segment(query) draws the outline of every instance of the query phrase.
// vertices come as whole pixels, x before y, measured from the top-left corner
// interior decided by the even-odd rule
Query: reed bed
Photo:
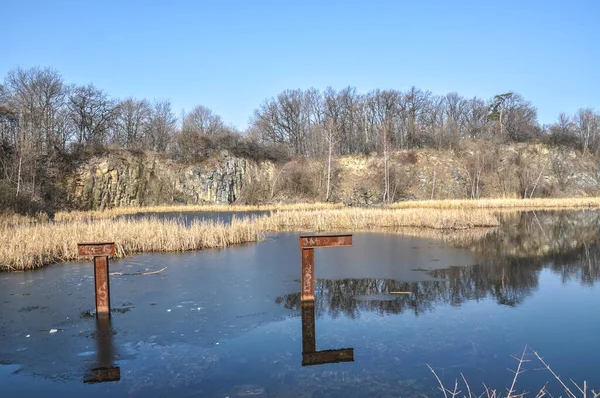
[[[68,222],[82,220],[109,219],[127,215],[132,215],[144,213],[194,212],[241,212],[264,211],[314,210],[338,209],[345,206],[340,203],[332,203],[317,202],[313,203],[276,204],[254,205],[173,205],[155,206],[123,207],[113,208],[100,211],[68,211],[57,212],[54,219],[59,222]]]
[[[196,222],[186,226],[180,221],[147,218],[138,220],[128,220],[124,219],[112,220],[104,219],[91,222],[77,221],[69,223],[21,225],[17,227],[0,227],[0,238],[4,242],[0,247],[0,271],[30,270],[54,263],[77,260],[77,242],[116,242],[116,258],[144,252],[179,252],[212,248],[221,248],[249,242],[255,242],[261,239],[262,235],[255,224],[246,219],[235,219],[229,226],[219,222]]]
[[[112,219],[125,215],[133,215],[143,213],[196,212],[236,212],[269,211],[314,210],[328,210],[345,208],[342,203],[330,203],[316,202],[309,203],[251,205],[171,205],[157,206],[123,207],[108,209],[100,211],[69,211],[57,212],[54,219],[59,222],[69,222],[81,220]],[[420,200],[401,202],[381,207],[391,209],[503,209],[526,210],[540,210],[590,208],[600,208],[600,197],[590,197],[588,198],[546,198],[524,199],[487,199],[465,200]],[[0,217],[0,224],[4,223]]]
[[[504,209],[527,210],[541,210],[591,208],[600,208],[600,197],[581,197],[579,198],[544,198],[522,199],[486,199],[464,200],[435,200],[413,201],[400,202],[392,204],[388,207],[395,209],[409,209],[413,208],[430,209]]]
[[[4,244],[0,248],[0,270],[8,271],[36,269],[49,264],[68,261],[77,259],[76,246],[78,242],[109,241],[116,243],[117,258],[144,252],[179,252],[209,248],[223,248],[233,245],[261,240],[265,233],[284,231],[353,231],[381,229],[416,228],[425,228],[441,230],[464,230],[477,227],[494,227],[499,225],[498,219],[486,211],[446,210],[432,210],[424,212],[417,209],[394,210],[388,209],[357,209],[348,208],[328,210],[298,210],[278,211],[264,216],[244,217],[234,217],[229,225],[218,222],[193,222],[186,226],[182,220],[162,220],[156,217],[137,219],[101,219],[54,223],[23,224],[16,226],[0,226],[0,238]]]
[[[39,213],[35,215],[27,216],[22,215],[13,213],[0,213],[0,226],[15,226],[26,225],[30,224],[47,222],[49,220],[48,216],[44,213]]]
[[[345,208],[322,211],[294,211],[276,212],[267,217],[256,218],[256,222],[260,225],[260,229],[264,231],[312,231],[317,232],[343,230],[348,231],[370,230],[376,228],[425,228],[445,230],[459,230],[480,227],[495,227],[500,225],[498,219],[488,211],[456,210],[440,210],[436,209],[428,211],[416,209],[403,209],[399,210],[383,209]]]

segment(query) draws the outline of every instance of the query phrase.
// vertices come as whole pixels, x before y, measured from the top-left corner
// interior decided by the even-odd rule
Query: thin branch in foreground
[[[125,273],[121,272],[114,272],[108,274],[111,276],[140,276],[153,275],[161,273],[168,268],[166,267],[156,271],[146,272]]]
[[[529,347],[530,349],[538,359],[544,366],[555,378],[562,386],[567,394],[568,394],[569,398],[578,398],[560,378],[550,367],[542,358],[533,348]]]
[[[433,374],[437,380],[440,386],[439,388],[443,393],[445,398],[448,398],[446,391],[446,389],[443,384],[442,382],[432,367],[428,364],[425,365],[430,369],[430,370]]]
[[[522,370],[522,366],[524,362],[527,362],[524,358],[527,351],[528,346],[525,346],[525,347],[522,354],[520,358],[515,357],[513,356],[518,362],[517,370],[512,373],[514,373],[514,377],[510,388],[508,391],[507,398],[512,398],[517,396],[514,395],[517,380],[520,374],[524,372],[524,370]]]

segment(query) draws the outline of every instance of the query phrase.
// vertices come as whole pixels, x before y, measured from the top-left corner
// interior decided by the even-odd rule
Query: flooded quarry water
[[[315,250],[315,306],[301,304],[299,233],[270,234],[264,242],[225,249],[173,254],[146,254],[110,262],[110,271],[123,274],[110,276],[112,318],[105,320],[95,318],[93,265],[89,262],[60,264],[33,272],[0,274],[0,387],[2,397],[75,396],[100,397],[378,397],[442,396],[429,365],[449,388],[464,375],[474,392],[482,393],[482,383],[503,393],[510,386],[517,363],[511,355],[520,356],[526,346],[534,348],[563,380],[587,381],[592,388],[600,389],[600,316],[595,313],[600,306],[600,212],[590,211],[513,213],[505,216],[499,229],[446,234],[421,231],[418,237],[395,232],[354,232],[352,246]],[[537,392],[546,384],[554,396],[564,394],[560,386],[529,352],[516,389]],[[302,355],[308,350],[327,354],[318,358]],[[141,272],[165,269],[154,275],[126,275]],[[325,363],[328,358],[339,362]]]

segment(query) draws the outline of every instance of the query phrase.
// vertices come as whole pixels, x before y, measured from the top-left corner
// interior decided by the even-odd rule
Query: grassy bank
[[[200,222],[185,226],[179,222],[159,220],[153,217],[139,220],[114,220],[104,219],[91,222],[77,221],[67,223],[22,225],[15,227],[0,227],[0,238],[4,243],[0,248],[0,271],[29,270],[42,267],[49,264],[77,259],[77,242],[109,241],[116,243],[116,257],[124,257],[132,254],[146,252],[177,252],[210,248],[221,248],[237,244],[260,240],[260,231],[248,220],[234,220],[231,225],[213,222]]]
[[[409,201],[394,203],[388,207],[395,209],[490,209],[539,210],[568,209],[593,208],[600,208],[600,197],[592,197],[586,198],[582,197],[580,198],[544,198],[522,199],[502,199],[504,198],[492,199],[460,200],[439,200]]]
[[[497,212],[509,210],[535,210],[600,208],[600,198],[567,198],[563,199],[497,199],[400,202],[383,208],[352,208],[337,204],[320,203],[260,206],[173,206],[122,208],[93,212],[61,212],[56,214],[54,223],[46,222],[42,214],[36,218],[4,215],[0,217],[0,238],[4,244],[0,247],[0,271],[30,270],[54,263],[76,260],[76,243],[86,241],[115,241],[117,245],[117,256],[121,257],[143,252],[179,252],[209,248],[221,248],[233,245],[260,240],[265,233],[284,231],[305,231],[318,232],[341,231],[397,230],[404,229],[409,235],[424,235],[416,231],[458,231],[481,227],[494,227],[499,225]],[[213,222],[194,222],[190,227],[176,220],[167,221],[152,217],[134,220],[118,218],[123,215],[142,213],[188,212],[218,212],[222,211],[245,212],[259,210],[274,212],[258,217],[241,217],[234,220],[231,225]]]
[[[263,231],[310,231],[319,232],[340,230],[345,231],[352,231],[369,230],[375,228],[423,228],[457,230],[479,227],[492,227],[500,225],[498,219],[491,213],[487,211],[457,210],[445,210],[433,209],[425,212],[418,209],[353,209],[336,209],[321,211],[298,211],[276,212],[267,217],[258,218],[257,222]]]
[[[498,221],[489,211],[433,210],[425,212],[414,209],[357,209],[348,208],[325,210],[285,210],[262,216],[235,218],[230,225],[214,222],[195,222],[188,226],[177,220],[163,220],[153,217],[135,220],[106,218],[55,223],[34,223],[0,226],[0,239],[4,242],[0,249],[0,271],[30,270],[54,263],[77,260],[76,247],[77,242],[102,241],[115,241],[117,248],[117,258],[143,252],[179,252],[209,248],[221,248],[242,243],[259,241],[267,232],[292,231],[354,231],[387,228],[427,228],[439,230],[461,230],[477,227],[490,227],[499,225]]]
[[[144,213],[193,212],[236,212],[269,211],[315,210],[344,209],[344,205],[340,203],[330,203],[317,202],[313,203],[279,204],[270,204],[254,206],[240,205],[173,205],[138,207],[121,207],[98,211],[65,211],[57,212],[54,219],[60,222],[68,222],[80,220],[90,220],[110,218],[116,218],[120,216]],[[501,199],[453,200],[438,200],[408,201],[395,203],[381,208],[398,209],[444,209],[448,210],[457,209],[476,209],[501,210],[505,209],[524,210],[542,210],[592,208],[600,208],[600,197],[591,197],[589,198],[546,198],[524,199]],[[18,219],[27,221],[36,220],[20,217],[13,217],[14,221]],[[3,220],[0,216],[0,225]]]
[[[126,215],[132,215],[146,213],[192,212],[241,212],[264,211],[312,210],[321,210],[342,208],[344,204],[338,204],[318,202],[314,203],[276,204],[257,205],[255,206],[243,205],[170,205],[158,206],[136,207],[121,207],[98,211],[67,211],[57,212],[54,219],[61,222],[70,221],[98,219],[115,218]]]

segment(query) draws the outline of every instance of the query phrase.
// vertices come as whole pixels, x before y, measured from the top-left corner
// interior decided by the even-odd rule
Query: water
[[[539,352],[559,375],[599,387],[600,317],[594,313],[600,305],[598,282],[600,275],[599,213],[591,212],[527,213],[506,217],[501,229],[443,236],[444,240],[403,236],[395,233],[356,233],[353,247],[315,250],[316,277],[315,308],[303,307],[299,299],[299,255],[297,234],[276,234],[264,242],[228,249],[179,254],[143,255],[111,262],[111,271],[133,272],[168,268],[155,276],[111,276],[112,317],[109,322],[94,319],[92,263],[70,263],[28,273],[0,274],[0,386],[3,397],[63,396],[116,397],[263,397],[440,396],[428,363],[449,386],[464,373],[474,391],[482,392],[482,383],[502,391],[510,385],[517,363],[510,355],[520,355],[527,344]],[[565,395],[548,372],[541,371],[539,362],[531,362],[517,384],[519,390],[537,391],[547,382],[554,396]],[[326,359],[344,362],[307,366],[302,364]],[[529,350],[526,359],[535,359]]]

